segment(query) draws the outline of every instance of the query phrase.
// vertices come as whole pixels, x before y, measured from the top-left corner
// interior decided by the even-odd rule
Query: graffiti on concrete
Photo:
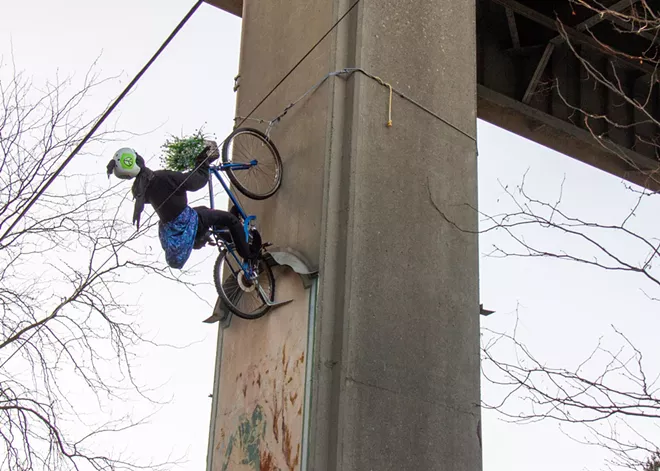
[[[291,305],[257,321],[234,320],[230,329],[224,330],[220,370],[222,374],[219,384],[219,399],[215,427],[213,471],[300,471],[303,451],[302,446],[303,417],[305,390],[307,331],[309,299],[296,274],[291,271],[291,275],[280,273],[278,277],[278,288],[282,291],[281,295],[294,300]]]
[[[233,432],[228,436],[221,429],[221,438],[217,450],[224,449],[222,471],[296,471],[300,465],[301,451],[302,392],[300,388],[304,374],[305,352],[300,352],[295,359],[287,355],[286,342],[278,354],[277,363],[273,366],[273,359],[264,359],[257,368],[250,368],[246,374],[239,373],[236,378],[236,385],[242,397],[250,403],[254,398],[257,402],[252,411],[241,414]]]
[[[246,414],[242,415],[239,420],[238,430],[229,437],[225,453],[225,460],[223,466],[223,471],[228,471],[229,465],[233,462],[237,464],[251,466],[254,471],[261,471],[260,465],[261,459],[260,455],[261,441],[265,438],[266,424],[262,407],[257,405],[251,415]]]

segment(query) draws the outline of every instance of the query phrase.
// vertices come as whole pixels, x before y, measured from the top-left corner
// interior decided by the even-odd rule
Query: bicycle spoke
[[[261,297],[258,286],[254,286],[250,287],[250,282],[246,280],[241,283],[237,278],[245,276],[242,268],[233,266],[238,264],[238,260],[232,260],[233,252],[229,252],[225,258],[222,270],[224,278],[222,285],[222,289],[226,298],[234,307],[247,314],[249,314],[263,308],[265,303]],[[260,260],[260,264],[257,268],[259,271],[259,275],[256,281],[262,288],[267,296],[271,296],[271,287],[264,268],[261,264],[266,263]]]
[[[266,188],[277,180],[277,166],[272,157],[272,150],[266,145],[259,141],[258,138],[250,134],[239,134],[232,140],[231,155],[232,163],[243,164],[248,164],[253,160],[257,160],[257,165],[245,170],[232,170],[234,176],[242,182],[250,182],[256,184],[258,190]]]
[[[254,199],[263,199],[272,195],[280,186],[282,179],[282,164],[277,150],[265,135],[256,130],[246,129],[238,129],[223,148],[223,162],[246,167],[240,168],[234,168],[230,167],[226,170],[232,182],[241,192]]]
[[[237,292],[240,288],[236,279],[232,276],[227,278],[223,284],[223,288],[228,296],[228,297],[232,298],[230,297]]]
[[[246,158],[246,159],[239,161],[242,163],[246,163],[252,160],[252,156],[255,155],[254,151],[246,147],[246,145],[241,142],[238,142],[239,150],[238,148],[239,155],[247,157]],[[233,151],[236,152],[236,148],[234,146]]]
[[[241,142],[238,142],[239,147],[245,152],[240,155],[244,155],[249,156],[253,154],[253,153],[252,149],[249,149],[246,145]]]

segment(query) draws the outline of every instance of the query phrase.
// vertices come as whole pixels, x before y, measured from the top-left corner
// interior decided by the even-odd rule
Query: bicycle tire
[[[223,275],[222,271],[223,263],[227,258],[227,250],[225,249],[220,252],[214,266],[214,282],[217,291],[224,305],[234,314],[243,319],[252,320],[260,318],[270,310],[270,307],[264,302],[256,291],[251,292],[252,299],[259,299],[258,306],[248,312],[237,304],[242,298],[246,291],[242,290],[235,276],[232,274],[223,279]],[[275,279],[270,267],[262,257],[259,260],[260,282],[262,278],[261,274],[265,274],[265,279],[269,286],[267,290],[262,284],[262,287],[269,296],[271,303],[274,299],[275,291]],[[236,299],[237,293],[241,295]]]
[[[259,168],[259,164],[247,170],[237,170],[227,169],[226,172],[233,185],[244,195],[255,200],[264,200],[275,194],[282,184],[283,167],[281,158],[277,149],[271,140],[262,132],[256,129],[244,127],[235,129],[224,142],[222,149],[222,162],[226,164],[236,162],[237,154],[241,156],[240,163],[246,163],[254,159],[263,164]],[[256,181],[259,172],[272,181],[265,183],[265,190],[261,190],[257,183],[252,186],[248,186],[248,180]],[[269,169],[272,174],[270,177],[264,168]],[[257,148],[256,144],[260,144],[264,147]],[[233,151],[238,146],[239,151]]]

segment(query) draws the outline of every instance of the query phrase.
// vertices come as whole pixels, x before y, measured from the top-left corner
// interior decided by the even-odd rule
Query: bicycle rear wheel
[[[269,301],[273,302],[275,291],[275,280],[271,269],[265,261],[260,258],[257,263],[257,283],[247,280],[241,268],[239,260],[232,254],[223,249],[215,262],[214,271],[214,282],[219,295],[228,309],[239,317],[250,320],[263,316],[271,308],[263,300],[258,289],[261,288]]]
[[[269,138],[259,130],[250,128],[238,128],[232,132],[223,144],[222,153],[222,163],[249,164],[256,159],[256,164],[247,169],[227,169],[226,171],[231,181],[241,193],[252,199],[261,200],[269,198],[281,187],[283,168],[280,156],[275,146]]]

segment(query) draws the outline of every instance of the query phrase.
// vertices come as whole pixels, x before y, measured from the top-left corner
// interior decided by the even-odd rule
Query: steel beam
[[[562,28],[568,37],[577,44],[583,45],[594,49],[610,57],[615,61],[630,68],[637,69],[653,76],[657,75],[654,67],[629,59],[605,52],[602,45],[593,38],[582,33],[566,25],[562,25]],[[510,9],[514,12],[523,16],[536,23],[561,34],[561,30],[556,21],[521,3],[515,0],[490,0],[493,2]]]
[[[626,148],[606,139],[599,140],[589,132],[579,128],[570,123],[494,91],[483,85],[478,85],[478,117],[495,125],[607,172],[655,191],[660,190],[660,186],[649,176],[657,174],[660,168],[660,162]]]
[[[564,42],[564,36],[558,35],[549,42],[539,62],[522,100],[523,103],[528,104],[536,90],[540,78],[547,65],[550,58],[556,46]],[[605,20],[605,15],[596,14],[576,26],[576,30],[581,32],[587,30]],[[619,12],[640,0],[621,0],[610,7],[609,10]],[[510,7],[506,7],[507,19],[514,15]],[[509,26],[511,24],[509,19]]]
[[[660,44],[660,36],[644,31],[634,31],[633,33],[632,25],[624,20],[618,17],[609,15],[611,16],[607,19],[623,29],[630,31],[630,34],[637,35],[642,37],[656,44]]]
[[[519,49],[521,46],[517,27],[514,12],[510,8],[506,8],[506,14],[510,32],[513,46],[514,49]]]
[[[531,80],[523,97],[522,102],[528,105],[533,95],[537,89],[538,83],[542,75],[555,48],[555,44],[551,41],[546,47],[542,56],[536,68]]]
[[[575,28],[579,31],[584,31],[596,25],[605,20],[609,15],[596,14],[584,22],[582,22]],[[620,12],[626,8],[631,7],[640,0],[622,0],[607,8],[610,11],[616,12]],[[611,17],[606,19],[611,20]]]

